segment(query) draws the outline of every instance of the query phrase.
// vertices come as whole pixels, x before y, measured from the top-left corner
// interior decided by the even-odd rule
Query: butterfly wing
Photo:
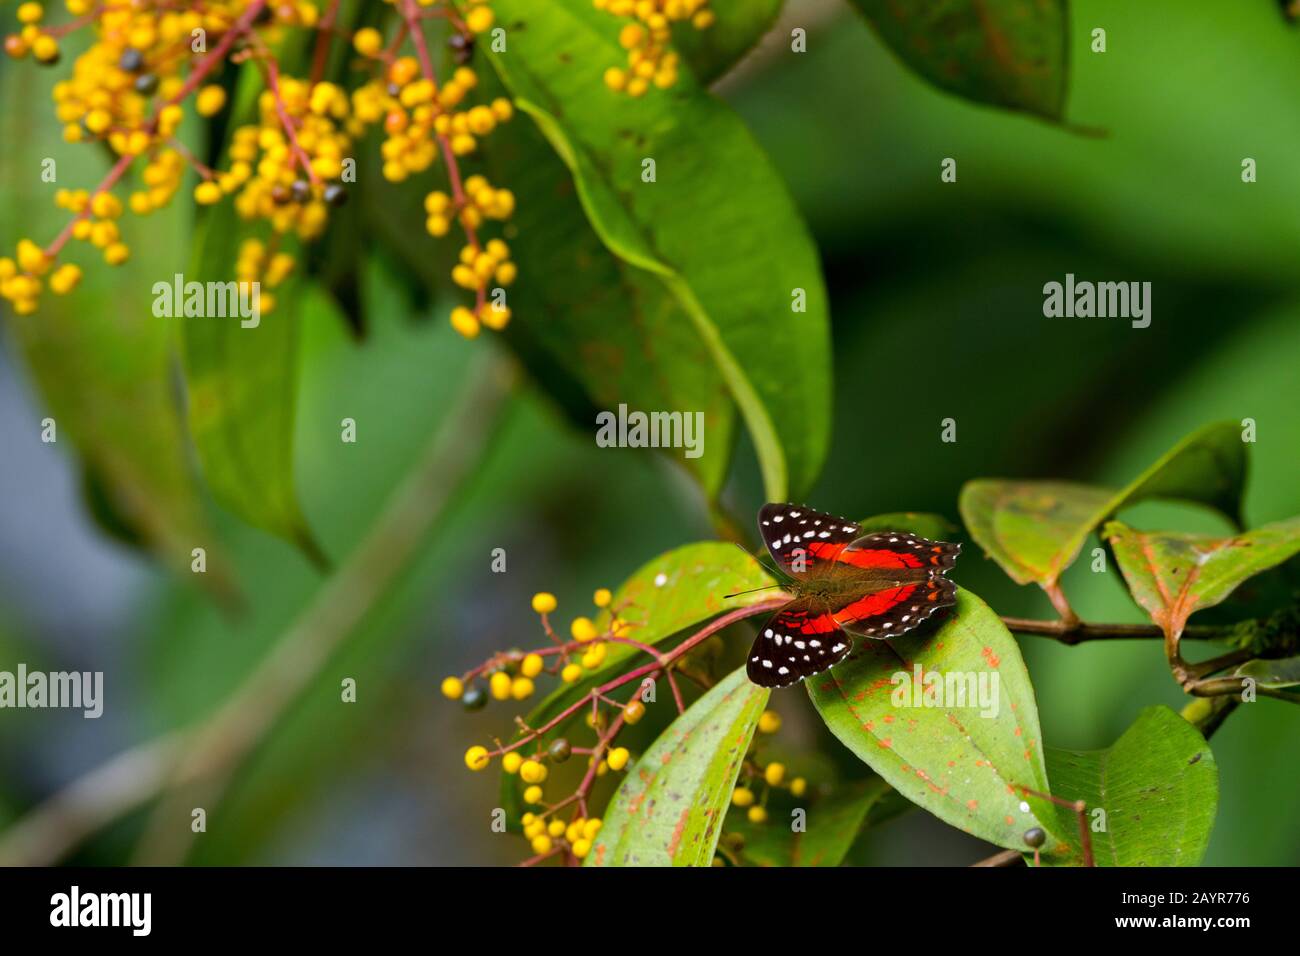
[[[851,601],[833,612],[834,621],[848,632],[874,638],[887,638],[907,632],[943,608],[956,603],[956,587],[944,574],[953,566],[960,551],[960,544],[934,541],[904,532],[877,532],[855,540],[845,547],[837,559],[840,563],[857,568],[887,571],[896,570],[901,581],[897,585],[873,591]]]
[[[761,628],[748,657],[746,669],[750,680],[763,687],[783,687],[830,668],[849,654],[853,640],[842,631],[825,600],[810,598],[798,598],[774,613]]]
[[[857,523],[790,503],[767,503],[760,509],[758,519],[759,530],[768,552],[784,572],[795,578],[801,577],[817,565],[834,562],[849,544],[859,537],[861,529]]]

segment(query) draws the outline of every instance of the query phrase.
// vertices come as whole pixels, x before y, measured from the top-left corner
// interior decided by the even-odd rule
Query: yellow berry
[[[80,268],[72,264],[65,264],[56,270],[50,278],[49,284],[52,291],[57,294],[66,294],[74,289],[80,280],[82,274]]]
[[[807,783],[805,779],[801,777],[792,778],[790,785],[791,794],[796,797],[801,797],[805,794],[807,787]]]
[[[602,588],[595,591],[593,598],[593,603],[598,607],[603,608],[609,605],[612,599],[612,593],[607,589]]]
[[[757,824],[764,823],[767,819],[767,812],[764,807],[755,805],[749,808],[747,812],[747,816],[750,822]]]
[[[624,718],[626,723],[630,724],[634,724],[640,721],[645,714],[646,709],[643,703],[639,700],[633,700],[626,705],[623,709]]]
[[[510,689],[510,695],[516,700],[525,700],[533,694],[534,690],[534,682],[527,677],[520,676],[514,679],[511,684]]]
[[[364,28],[356,32],[353,38],[354,49],[360,54],[367,57],[374,57],[383,49],[384,43],[383,37],[378,30],[371,28]]]
[[[554,596],[547,592],[539,592],[532,597],[532,607],[535,612],[541,614],[547,614],[553,612],[557,606],[557,602]]]
[[[531,805],[536,805],[541,803],[543,796],[543,791],[540,786],[534,785],[526,788],[523,795],[524,801]]]
[[[768,710],[762,713],[758,722],[758,730],[763,733],[768,734],[773,734],[779,731],[781,724],[781,719],[780,714],[774,711]]]
[[[735,806],[743,808],[753,805],[755,799],[753,791],[746,787],[742,786],[735,788],[732,797],[732,802]]]
[[[599,818],[594,817],[587,820],[583,826],[583,833],[586,838],[590,840],[594,839],[603,825],[603,821]]]
[[[25,2],[20,5],[16,12],[18,20],[24,24],[32,24],[37,23],[43,18],[43,8],[41,4],[37,2]]]
[[[533,678],[537,676],[542,672],[544,664],[543,659],[539,654],[533,653],[526,655],[521,665],[521,672],[525,678]]]
[[[498,305],[494,303],[486,308],[479,317],[483,325],[491,329],[498,331],[504,328],[508,323],[512,313],[507,307]]]
[[[626,72],[620,68],[614,67],[610,67],[604,72],[603,79],[606,86],[611,90],[618,92],[625,89],[628,81]]]
[[[491,28],[494,21],[493,11],[488,6],[476,6],[467,13],[465,20],[466,25],[472,33],[481,33]]]
[[[490,692],[494,699],[501,700],[505,700],[510,697],[512,682],[509,674],[502,671],[497,671],[490,676],[489,683]]]
[[[585,858],[589,853],[592,847],[592,842],[584,838],[576,839],[572,844],[572,851],[575,856],[579,858]]]
[[[772,762],[764,770],[764,779],[769,786],[779,786],[784,779],[785,772],[785,768],[783,764],[776,762]]]
[[[195,102],[195,108],[198,113],[205,117],[213,116],[224,107],[226,100],[226,93],[223,87],[213,84],[204,87],[198,92]]]
[[[519,770],[524,760],[517,751],[512,751],[505,754],[502,759],[502,767],[505,772],[509,774],[516,774]],[[526,818],[532,814],[526,814],[524,822],[528,822]]]
[[[536,784],[544,782],[548,774],[547,768],[539,761],[535,759],[528,759],[521,764],[519,772],[521,778],[525,783]]]
[[[36,243],[29,239],[21,239],[17,247],[17,257],[19,266],[26,272],[36,275],[42,275],[49,267],[50,261],[44,252]]]
[[[540,855],[548,853],[552,848],[552,838],[544,833],[534,838],[531,843],[534,853]]]
[[[555,838],[559,838],[565,834],[567,827],[563,820],[557,819],[553,819],[546,828],[549,835]]]
[[[465,762],[467,767],[474,771],[479,771],[484,769],[490,764],[490,757],[486,748],[480,745],[476,745],[469,748],[465,755]]]
[[[104,258],[107,263],[114,266],[122,264],[129,258],[130,252],[129,247],[124,243],[120,242],[116,242],[107,247],[104,252]]]
[[[220,187],[216,182],[210,181],[206,181],[196,185],[193,196],[196,202],[202,205],[210,205],[219,201],[223,195]]]
[[[572,663],[565,666],[561,672],[561,678],[564,683],[572,683],[578,680],[582,674],[582,666]]]
[[[31,46],[33,56],[42,63],[51,63],[57,60],[60,52],[57,40],[48,34],[42,34],[35,39]]]
[[[453,309],[450,316],[450,322],[453,328],[465,338],[472,339],[478,335],[480,326],[478,319],[471,310],[462,306]]]
[[[599,633],[594,624],[589,618],[583,616],[574,619],[571,626],[571,634],[576,641],[585,643],[597,637]]]
[[[462,697],[464,690],[464,685],[460,678],[449,676],[442,681],[441,687],[441,691],[445,697],[452,700],[456,700]]]
[[[598,667],[604,662],[606,655],[606,650],[605,645],[601,643],[592,646],[582,657],[582,663],[583,667],[589,670],[593,670]]]
[[[608,753],[607,761],[610,768],[616,771],[620,771],[627,765],[630,755],[628,749],[619,747],[612,750]]]

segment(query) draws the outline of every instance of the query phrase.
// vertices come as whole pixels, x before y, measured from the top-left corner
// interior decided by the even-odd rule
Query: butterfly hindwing
[[[829,606],[823,601],[806,598],[797,598],[773,614],[762,627],[752,646],[747,662],[747,675],[752,682],[765,687],[783,687],[829,668],[847,656],[852,647],[852,640],[837,624]]]
[[[784,572],[797,578],[805,574],[814,566],[835,561],[848,545],[860,536],[861,527],[855,522],[790,503],[768,503],[760,509],[758,520],[759,531],[770,554]]]
[[[870,593],[836,610],[833,615],[836,622],[847,632],[872,638],[885,639],[905,633],[929,618],[938,611],[956,603],[956,585],[936,569],[924,581]]]

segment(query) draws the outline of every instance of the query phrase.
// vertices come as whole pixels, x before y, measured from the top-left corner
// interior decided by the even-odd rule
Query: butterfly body
[[[886,531],[865,535],[856,523],[797,505],[771,503],[759,510],[759,529],[769,552],[790,580],[787,588],[795,597],[771,617],[760,630],[746,664],[749,678],[764,687],[785,686],[824,670],[844,659],[852,648],[852,633],[881,640],[907,632],[941,609],[956,603],[955,585],[945,577],[961,550],[958,544],[933,541],[901,531]]]

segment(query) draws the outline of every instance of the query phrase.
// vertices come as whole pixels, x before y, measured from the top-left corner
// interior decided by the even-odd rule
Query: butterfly
[[[796,597],[772,615],[761,628],[747,659],[747,674],[752,682],[765,687],[784,687],[829,668],[847,657],[854,643],[850,633],[880,640],[903,634],[956,601],[956,585],[945,577],[960,552],[960,544],[933,541],[902,531],[883,531],[865,535],[857,523],[790,503],[768,503],[759,510],[758,527],[770,555],[792,582],[786,586]]]

